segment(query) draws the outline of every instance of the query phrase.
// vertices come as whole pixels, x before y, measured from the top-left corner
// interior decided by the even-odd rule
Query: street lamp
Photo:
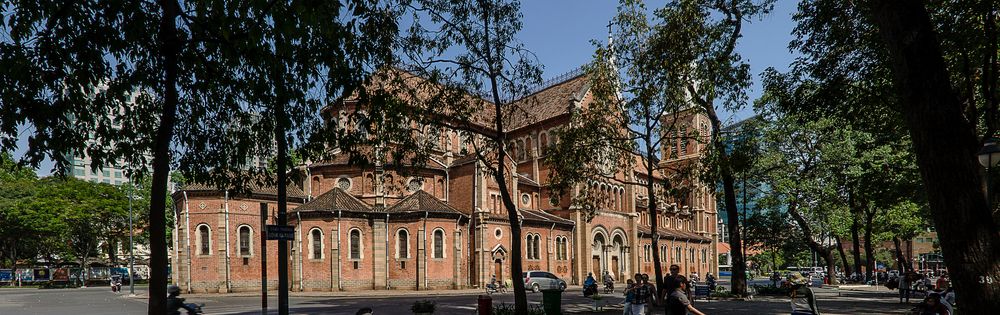
[[[992,208],[991,188],[991,168],[996,166],[1000,161],[1000,146],[997,145],[997,140],[992,138],[987,140],[977,154],[978,159],[981,165],[986,168],[986,179],[987,183],[986,188],[986,195],[988,203]]]

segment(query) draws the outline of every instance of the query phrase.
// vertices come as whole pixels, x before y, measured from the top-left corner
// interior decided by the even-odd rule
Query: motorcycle
[[[190,315],[195,315],[204,314],[202,308],[205,304],[184,303],[187,308],[187,314]]]
[[[597,284],[595,283],[590,285],[584,286],[583,291],[584,297],[589,297],[592,295],[596,294],[598,291]]]
[[[613,293],[614,291],[614,283],[609,281],[604,283],[604,293],[606,294]]]
[[[116,293],[121,291],[122,282],[121,280],[121,276],[117,275],[115,275],[111,277],[110,284],[112,291],[112,292]]]

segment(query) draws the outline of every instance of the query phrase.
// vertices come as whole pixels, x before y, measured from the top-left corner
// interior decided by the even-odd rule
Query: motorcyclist
[[[715,276],[711,273],[707,273],[706,278],[706,280],[710,290],[714,292],[717,285]]]
[[[591,292],[596,292],[596,281],[593,276],[593,273],[588,273],[588,275],[583,284],[584,284],[584,295],[586,296],[590,296]]]
[[[606,291],[613,291],[614,285],[614,279],[608,271],[605,271],[603,278],[603,283],[605,287]]]
[[[167,308],[167,315],[180,315],[180,309],[184,309],[190,312],[195,312],[196,310],[190,307],[184,303],[185,299],[179,297],[180,293],[180,289],[177,285],[172,285],[168,287]]]

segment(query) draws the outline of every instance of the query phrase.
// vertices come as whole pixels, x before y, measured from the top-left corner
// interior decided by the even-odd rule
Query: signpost
[[[292,241],[294,241],[295,233],[294,226],[278,225],[267,225],[266,228],[267,240]]]

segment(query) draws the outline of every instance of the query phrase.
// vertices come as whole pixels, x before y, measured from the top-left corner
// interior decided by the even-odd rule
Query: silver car
[[[528,271],[522,273],[525,283],[525,288],[537,293],[542,290],[549,289],[566,290],[566,282],[560,279],[553,274],[545,271]]]

